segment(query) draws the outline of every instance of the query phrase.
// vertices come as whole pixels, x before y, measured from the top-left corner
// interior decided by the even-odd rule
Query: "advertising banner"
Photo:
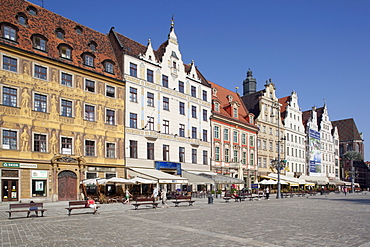
[[[310,149],[309,158],[309,168],[310,173],[321,173],[321,161],[320,142],[320,133],[314,130],[310,129],[309,132],[309,145]]]

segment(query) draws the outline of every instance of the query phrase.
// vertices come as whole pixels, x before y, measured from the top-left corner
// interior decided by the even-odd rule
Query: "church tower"
[[[256,83],[257,83],[255,78],[253,78],[252,73],[253,72],[249,69],[247,72],[247,77],[243,82],[243,96],[257,92],[256,91]]]

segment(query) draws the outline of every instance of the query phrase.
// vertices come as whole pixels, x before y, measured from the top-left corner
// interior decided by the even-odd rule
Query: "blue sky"
[[[303,111],[308,110],[313,106],[320,107],[326,102],[331,120],[353,118],[365,141],[365,160],[370,161],[370,135],[368,127],[370,120],[370,67],[370,1],[366,0],[351,1],[347,0],[240,0],[228,1],[206,0],[170,1],[166,0],[156,1],[143,0],[133,1],[111,0],[107,1],[85,0],[44,0],[44,7],[63,16],[106,34],[113,25],[116,31],[142,44],[147,44],[147,40],[151,39],[154,50],[166,40],[169,31],[171,15],[175,14],[175,28],[184,62],[189,64],[192,59],[206,78],[231,90],[239,87],[238,92],[242,93],[242,82],[246,76],[246,72],[250,67],[257,82],[257,90],[261,90],[266,80],[272,78],[279,98],[287,96],[294,90],[298,93],[300,106]],[[42,5],[40,0],[31,0],[34,4]]]

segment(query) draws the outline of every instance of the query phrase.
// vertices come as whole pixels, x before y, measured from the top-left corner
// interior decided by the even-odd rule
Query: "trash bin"
[[[208,196],[208,204],[213,204],[213,196],[214,195],[210,194]]]

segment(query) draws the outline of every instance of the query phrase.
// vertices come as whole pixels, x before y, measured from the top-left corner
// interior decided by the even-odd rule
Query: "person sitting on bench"
[[[232,195],[232,197],[236,199],[236,202],[238,199],[241,203],[241,198],[236,192],[235,190]]]
[[[29,209],[30,211],[34,211],[37,217],[38,215],[38,210],[37,212],[38,208],[39,207],[33,206],[31,205],[34,204],[34,201],[30,201],[30,205],[31,204]]]
[[[94,214],[96,213],[97,209],[97,207],[95,201],[89,197],[88,196],[87,201],[86,207],[89,207],[93,209],[94,210]]]

